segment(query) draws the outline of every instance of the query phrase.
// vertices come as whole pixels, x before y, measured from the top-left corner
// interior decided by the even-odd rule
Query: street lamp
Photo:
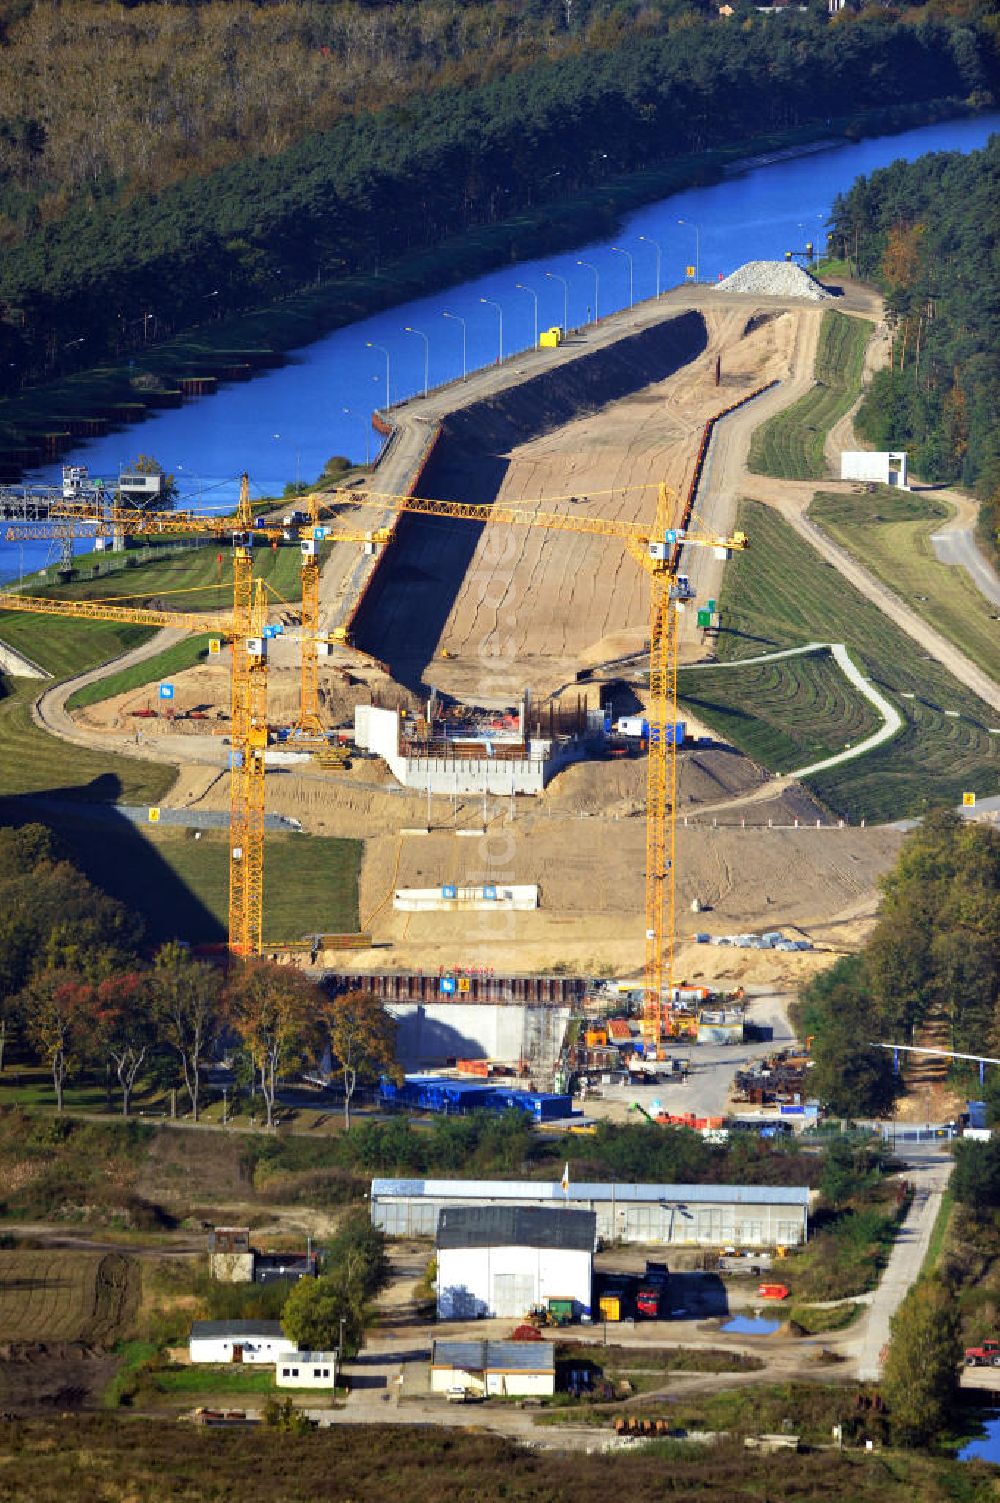
[[[387,411],[391,408],[390,387],[390,354],[387,348],[369,341],[366,341],[366,347],[374,349],[379,351],[385,355],[386,365],[386,409]]]
[[[490,305],[497,310],[499,317],[499,361],[503,362],[503,311],[501,305],[495,301],[484,297],[480,297],[479,301],[484,304]]]
[[[448,311],[443,311],[442,317],[461,323],[462,329],[462,379],[465,380],[467,376],[467,325],[465,319]]]
[[[569,286],[568,279],[560,275],[549,272],[544,272],[546,278],[560,282],[564,290],[564,308],[563,331],[564,337],[568,332],[568,306]]]
[[[538,344],[538,297],[536,292],[532,289],[521,283],[516,283],[515,287],[528,293],[533,297],[534,303],[534,339],[533,348],[537,348]]]
[[[593,272],[595,279],[594,310],[594,323],[599,322],[599,272],[596,266],[589,262],[578,258],[576,264],[585,267]]]
[[[426,333],[410,326],[404,326],[404,332],[408,332],[415,335],[423,339],[425,348],[424,363],[424,371],[423,394],[425,398],[428,394],[429,378],[429,339]]]
[[[632,254],[618,246],[613,246],[609,248],[614,252],[623,255],[626,259],[628,263],[629,291],[629,304],[630,310],[634,305],[634,270]]]
[[[352,416],[358,416],[364,428],[365,433],[366,453],[366,466],[370,466],[370,428],[367,420],[361,415],[355,415],[349,407],[342,407],[342,412],[347,415]]]
[[[662,248],[660,243],[645,235],[639,235],[638,239],[653,246],[656,253],[656,298],[659,299],[661,294],[661,278]]]
[[[696,282],[700,282],[700,227],[691,221],[679,218],[677,222],[680,225],[686,225],[694,230],[696,246],[695,277]]]

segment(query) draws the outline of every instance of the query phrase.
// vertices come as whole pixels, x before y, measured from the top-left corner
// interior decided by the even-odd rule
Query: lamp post
[[[425,348],[424,361],[424,370],[423,393],[424,397],[428,395],[429,379],[429,339],[426,333],[410,326],[404,326],[404,332],[408,332],[417,336],[423,339]]]
[[[569,286],[568,279],[560,275],[545,271],[544,275],[549,279],[558,281],[562,284],[564,292],[564,308],[563,331],[564,336],[568,334],[568,308]]]
[[[639,235],[638,239],[653,246],[656,253],[656,298],[659,299],[661,294],[661,280],[662,248],[660,243],[645,235]]]
[[[499,316],[499,361],[502,362],[504,357],[503,352],[503,311],[501,305],[495,301],[484,297],[480,297],[479,301],[484,304],[494,307],[497,311]]]
[[[377,350],[384,354],[386,362],[386,400],[385,404],[387,412],[391,408],[390,385],[390,351],[383,346],[366,340],[366,347]]]
[[[594,309],[594,319],[595,325],[599,320],[599,273],[598,268],[591,263],[582,259],[578,259],[576,264],[585,267],[593,272],[595,280]]]
[[[700,282],[700,227],[693,222],[679,217],[677,223],[680,225],[686,225],[694,230],[695,236],[696,251],[695,268],[695,281]]]
[[[630,310],[634,305],[634,272],[633,259],[631,253],[618,246],[612,246],[611,250],[616,253],[623,255],[626,259],[628,263],[629,306]]]
[[[463,382],[467,377],[467,324],[465,318],[454,314],[446,310],[442,314],[443,317],[460,323],[462,327],[462,376]]]
[[[355,415],[349,407],[342,407],[342,411],[345,415],[352,416],[358,416],[364,428],[365,433],[366,457],[366,466],[370,465],[370,428],[366,419],[361,415]]]
[[[528,293],[532,296],[534,303],[534,338],[533,347],[537,349],[538,343],[538,297],[536,292],[524,284],[516,283],[515,287]]]

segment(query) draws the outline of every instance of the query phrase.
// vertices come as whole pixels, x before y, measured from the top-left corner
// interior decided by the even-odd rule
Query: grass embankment
[[[1000,636],[995,609],[978,590],[965,569],[938,562],[929,537],[953,514],[952,508],[925,493],[908,493],[881,486],[875,494],[846,495],[818,492],[809,509],[810,518],[992,677],[1000,681]]]
[[[85,685],[71,694],[66,702],[68,710],[73,711],[166,679],[206,660],[209,653],[209,635],[192,635],[162,652],[129,667]]]
[[[828,651],[819,651],[799,657],[737,669],[723,668],[682,670],[680,683],[685,703],[729,740],[741,734],[740,749],[772,770],[785,772],[831,756],[871,734],[881,725],[881,716],[850,685]],[[724,726],[731,718],[734,730],[730,737]],[[752,721],[746,719],[748,709],[752,710]]]
[[[849,409],[860,392],[865,347],[874,327],[870,321],[854,318],[831,309],[823,314],[815,363],[815,386],[791,405],[754,430],[747,465],[755,473],[790,479],[821,478],[825,473],[824,446],[827,433]]]
[[[83,748],[64,742],[38,727],[31,718],[31,704],[42,686],[36,680],[0,679],[4,693],[0,701],[0,786],[7,801],[19,795],[45,795],[89,802],[159,803],[176,779],[175,768]],[[13,811],[8,803],[1,816],[8,822]],[[26,806],[20,821],[28,817]]]
[[[998,717],[936,662],[924,658],[914,643],[810,548],[773,510],[747,499],[740,503],[738,525],[748,531],[753,547],[727,565],[720,602],[723,624],[718,650],[723,659],[736,660],[813,641],[842,641],[876,686],[891,698],[904,717],[904,727],[892,741],[870,753],[807,780],[810,788],[833,811],[850,819],[887,820],[918,814],[934,804],[958,805],[965,789],[993,793],[1000,782],[1000,737],[988,734]],[[753,756],[763,743],[755,699],[742,688],[743,674],[702,673],[692,710],[710,727]],[[792,738],[804,732],[797,668],[789,667],[787,713],[771,705],[771,723]]]

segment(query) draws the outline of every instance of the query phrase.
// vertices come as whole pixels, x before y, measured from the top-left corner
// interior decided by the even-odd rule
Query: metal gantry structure
[[[535,528],[581,534],[622,541],[633,560],[650,578],[650,688],[648,722],[643,1033],[647,1042],[656,1043],[674,1027],[672,993],[675,981],[676,889],[677,713],[678,611],[690,597],[678,569],[684,547],[710,548],[728,554],[748,548],[748,536],[740,530],[730,535],[703,534],[679,528],[676,522],[677,497],[664,484],[658,485],[655,517],[651,524],[533,509],[523,504],[453,502],[367,490],[341,492],[350,503],[396,513],[415,513],[445,519],[460,519],[487,525]]]

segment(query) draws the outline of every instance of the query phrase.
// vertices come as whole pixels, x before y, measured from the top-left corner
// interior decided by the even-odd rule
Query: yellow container
[[[607,1321],[618,1322],[621,1318],[621,1304],[620,1297],[616,1295],[607,1295],[600,1298],[599,1303],[602,1318]]]
[[[542,348],[557,348],[561,342],[562,334],[562,329],[558,326],[554,326],[542,332],[539,338],[539,346]]]

